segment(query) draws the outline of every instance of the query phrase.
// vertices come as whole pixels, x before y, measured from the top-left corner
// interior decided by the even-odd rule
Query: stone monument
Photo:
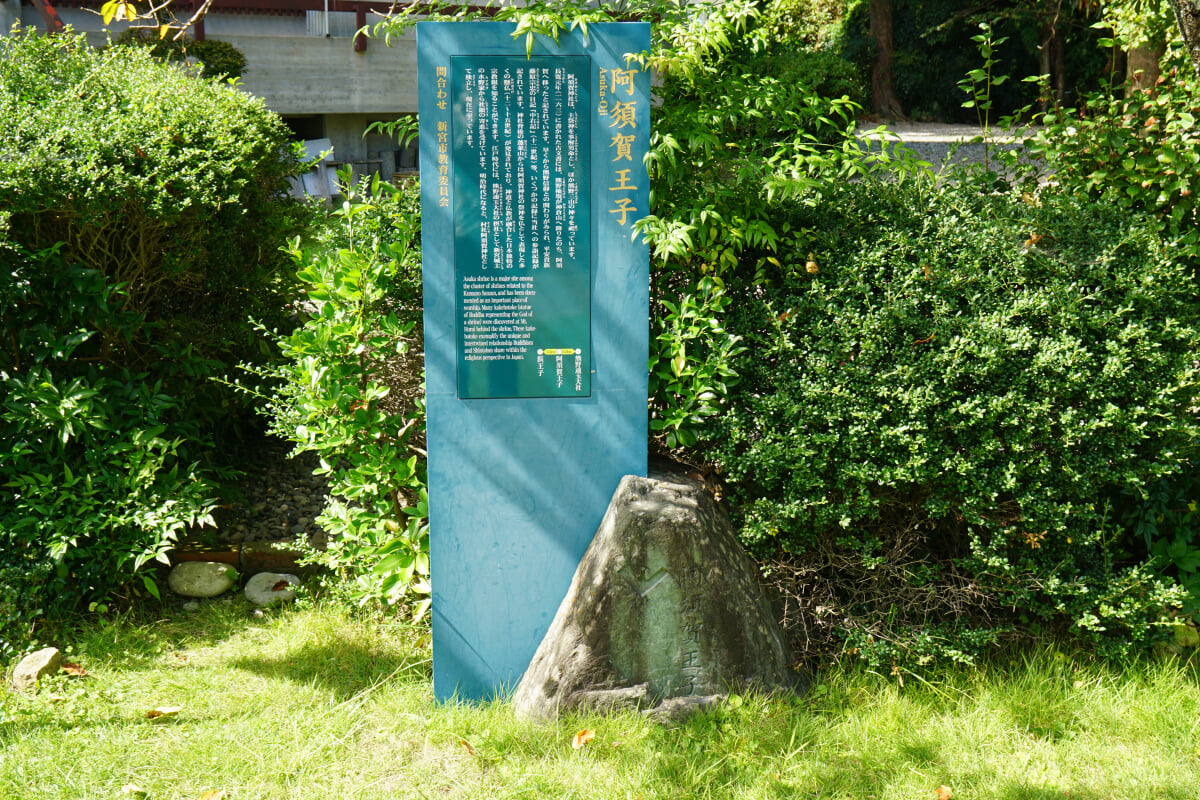
[[[653,707],[676,698],[706,698],[736,689],[789,690],[796,679],[788,667],[788,648],[751,562],[735,538],[728,519],[702,483],[683,476],[656,472],[651,478],[628,476],[622,479],[600,527],[579,566],[551,626],[517,688],[513,703],[518,715],[542,719],[579,708]]]

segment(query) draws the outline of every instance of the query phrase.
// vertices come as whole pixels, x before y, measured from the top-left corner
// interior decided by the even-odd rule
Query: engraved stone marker
[[[527,57],[524,35],[514,41],[512,23],[418,23],[418,55],[428,461],[435,696],[483,699],[511,689],[530,661],[622,474],[645,474],[647,437],[648,251],[633,229],[648,207],[648,182],[643,163],[649,136],[649,77],[629,55],[649,51],[648,23],[604,23],[560,35],[558,43],[538,35]]]
[[[750,561],[735,538],[727,518],[699,482],[680,476],[657,474],[650,478],[624,477],[555,617],[513,698],[517,713],[544,719],[582,706],[604,709],[624,705],[647,707],[672,698],[712,696],[745,685],[771,690],[791,688],[794,677],[787,669],[787,647]]]

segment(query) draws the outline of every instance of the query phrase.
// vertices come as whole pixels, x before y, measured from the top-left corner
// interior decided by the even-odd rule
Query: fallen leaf
[[[71,676],[82,677],[88,675],[87,671],[78,664],[68,662],[64,662],[59,669]]]
[[[937,800],[951,800],[952,794],[951,788],[945,785],[940,785],[937,790],[936,795]]]
[[[174,717],[183,709],[179,706],[163,706],[152,709],[145,714],[145,719],[154,719]]]
[[[121,794],[130,795],[145,795],[147,791],[134,784],[125,784],[121,786]]]
[[[290,585],[289,581],[285,580],[281,580],[272,585],[271,591],[276,592],[282,591],[288,588]]]
[[[64,695],[54,694],[47,697],[47,701],[54,703],[61,702],[65,702],[67,699]]]
[[[471,756],[476,756],[476,752],[473,746],[466,740],[460,738],[460,744],[462,744]]]
[[[578,750],[582,748],[595,737],[595,731],[590,729],[583,729],[576,733],[572,740],[572,745],[573,749]]]
[[[200,800],[226,800],[227,796],[226,790],[223,789],[219,790],[212,790],[207,792],[201,796]]]

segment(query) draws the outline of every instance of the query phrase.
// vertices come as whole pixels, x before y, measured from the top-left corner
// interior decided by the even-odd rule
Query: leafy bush
[[[1127,96],[1122,86],[1082,96],[1078,107],[1047,113],[1033,136],[1025,142],[1026,151],[1037,158],[1027,162],[1035,171],[1027,177],[1029,185],[1049,177],[1066,190],[1158,221],[1179,260],[1200,265],[1200,219],[1195,193],[1200,192],[1200,133],[1196,130],[1200,109],[1200,87],[1185,55],[1176,53],[1168,59],[1163,79],[1154,87]],[[1152,557],[1155,570],[1187,587],[1189,595],[1182,612],[1189,614],[1200,612],[1200,530],[1196,529],[1197,474],[1194,462],[1190,470],[1176,477],[1149,480],[1143,485],[1129,488],[1113,502],[1126,532],[1125,547],[1132,553]]]
[[[1104,500],[1114,489],[1137,488],[1181,470],[1188,443],[1199,432],[1194,412],[1195,354],[1199,332],[1192,265],[1180,261],[1149,221],[1047,189],[1039,198],[981,195],[972,187],[912,180],[888,186],[871,181],[828,189],[817,206],[796,206],[791,225],[811,231],[814,253],[796,254],[766,283],[739,282],[725,325],[746,347],[732,366],[742,376],[729,398],[729,411],[708,427],[711,456],[724,472],[745,542],[758,553],[790,552],[831,585],[832,620],[855,619],[851,635],[892,651],[888,659],[921,652],[917,635],[936,621],[954,627],[1059,623],[1107,648],[1137,647],[1153,635],[1152,625],[1177,596],[1142,570],[1118,563],[1120,530]],[[863,589],[882,580],[873,597]]]
[[[791,48],[801,47],[818,49],[826,45],[846,13],[846,0],[775,0],[765,4],[759,27],[763,36],[772,43]]]
[[[32,254],[0,243],[0,336],[6,345],[0,349],[0,584],[5,589],[0,606],[0,658],[11,654],[43,611],[64,610],[103,596],[130,579],[143,564],[160,558],[185,526],[210,521],[210,489],[180,452],[184,441],[201,442],[204,434],[148,374],[104,362],[96,349],[104,331],[117,338],[132,338],[146,324],[143,316],[121,309],[121,291],[110,286],[98,271],[65,262],[57,248]]]
[[[1158,86],[1126,96],[1122,88],[1085,94],[1078,107],[1048,113],[1039,120],[1042,124],[1025,144],[1027,150],[1041,158],[1040,167],[1062,186],[1129,211],[1147,213],[1162,218],[1171,232],[1183,234],[1185,243],[1193,248],[1200,243],[1196,194],[1200,189],[1200,86],[1187,60],[1177,54]]]
[[[295,331],[276,340],[285,360],[271,368],[249,370],[275,389],[264,400],[272,431],[295,444],[295,453],[310,451],[320,455],[319,473],[330,475],[330,498],[318,521],[330,536],[326,548],[311,551],[310,560],[333,570],[357,602],[410,603],[417,618],[429,609],[427,500],[423,443],[424,411],[419,360],[410,354],[420,313],[419,274],[420,195],[412,188],[401,191],[375,178],[365,192],[344,185],[345,202],[332,215],[324,240],[305,250],[296,240],[289,248],[313,314]]]
[[[125,287],[115,300],[124,311],[144,315],[148,324],[122,338],[107,329],[99,331],[96,347],[104,361],[150,372],[166,392],[213,425],[230,425],[239,411],[234,393],[204,379],[265,349],[248,320],[249,315],[278,324],[287,301],[285,258],[277,246],[303,226],[302,207],[287,198],[285,176],[294,169],[284,124],[258,101],[225,85],[192,77],[175,67],[155,60],[142,48],[117,47],[95,52],[80,36],[45,37],[26,31],[0,40],[0,136],[6,156],[0,160],[0,207],[12,215],[7,236],[33,252],[61,243],[64,260],[97,271],[109,285]]]
[[[760,62],[751,62],[751,66],[759,69],[762,73],[775,75],[785,82],[792,83],[818,97],[830,100],[846,98],[860,108],[869,101],[868,89],[858,70],[843,58],[829,51],[787,50],[780,48],[778,52],[773,52]],[[819,117],[814,115],[812,128],[819,122]]]
[[[189,58],[197,59],[201,64],[201,76],[208,78],[240,78],[247,63],[244,54],[233,45],[224,41],[208,39],[197,41],[189,37],[175,38],[160,38],[155,31],[130,27],[116,39],[117,46],[140,46],[148,49],[154,58],[170,62],[181,62]]]
[[[1131,545],[1139,550],[1144,546],[1144,552],[1153,559],[1152,566],[1156,571],[1177,581],[1187,593],[1180,610],[1184,616],[1200,615],[1200,484],[1193,464],[1189,472],[1171,479],[1160,479],[1147,486],[1127,491],[1116,505],[1121,511],[1120,521],[1131,535]]]
[[[286,286],[277,268],[286,260],[277,247],[304,222],[300,208],[285,197],[285,177],[292,168],[285,126],[256,99],[155,60],[140,48],[111,48],[97,53],[75,34],[50,37],[20,30],[0,42],[0,348],[0,579],[13,588],[0,619],[4,637],[18,638],[40,611],[62,610],[105,596],[162,553],[186,526],[208,521],[217,435],[236,432],[249,416],[237,394],[210,380],[241,358],[262,358],[269,349],[246,318],[251,312],[274,322],[282,319]]]
[[[780,216],[779,207],[788,198],[801,196],[828,180],[846,180],[892,160],[886,151],[869,157],[852,135],[861,89],[843,61],[828,54],[770,48],[760,51],[761,40],[751,34],[754,9],[736,4],[714,5],[699,32],[690,13],[660,20],[652,63],[663,79],[656,92],[664,101],[652,110],[653,127],[647,164],[651,182],[651,214],[639,224],[651,247],[651,425],[665,448],[690,447],[703,420],[720,413],[737,374],[730,361],[739,351],[738,337],[721,322],[728,307],[726,274],[739,270],[739,280],[757,281],[779,261],[780,253],[802,247],[805,234]]]

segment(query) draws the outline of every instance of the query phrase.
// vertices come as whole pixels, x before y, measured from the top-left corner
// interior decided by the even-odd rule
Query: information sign
[[[493,22],[424,22],[417,24],[422,221],[422,240],[434,689],[438,699],[495,697],[516,685],[545,633],[623,475],[645,475],[647,449],[648,251],[635,226],[648,210],[648,181],[643,163],[649,144],[650,81],[638,58],[650,48],[648,23],[603,23],[560,34],[558,40],[536,34],[529,54],[514,24]]]
[[[460,398],[570,397],[590,395],[590,304],[589,59],[585,57],[527,57],[523,55],[494,57],[462,56],[450,58],[454,189],[457,385]]]

